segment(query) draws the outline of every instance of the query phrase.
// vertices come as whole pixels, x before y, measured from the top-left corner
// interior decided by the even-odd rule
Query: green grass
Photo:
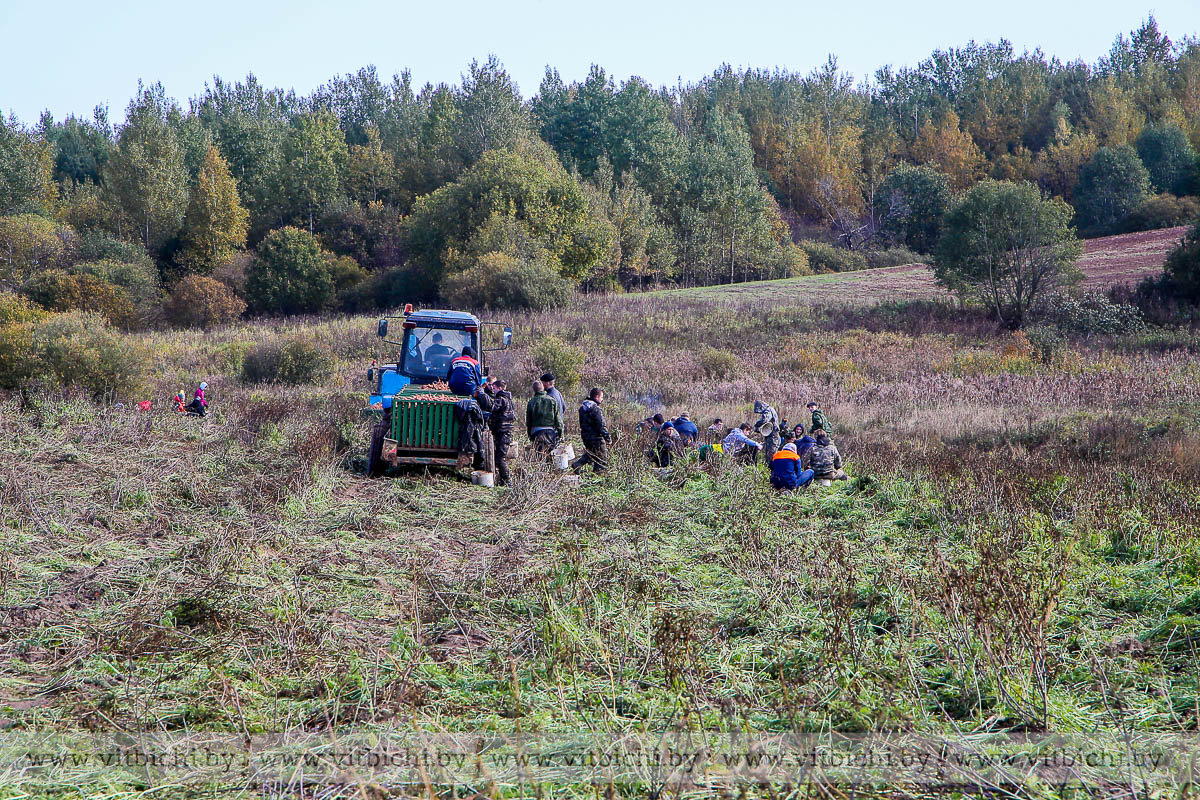
[[[709,301],[701,294],[680,310],[669,297],[642,299],[601,318],[585,305],[556,316],[516,318],[517,346],[491,363],[510,378],[536,373],[531,348],[549,330],[587,350],[582,383],[608,386],[610,420],[626,431],[647,412],[636,398],[658,390],[676,409],[740,420],[751,397],[766,396],[794,417],[811,391],[825,398],[855,480],[794,495],[773,494],[760,468],[687,468],[660,480],[627,434],[607,478],[565,484],[544,468],[522,463],[511,490],[484,490],[443,474],[364,478],[361,374],[375,350],[366,318],[239,326],[201,338],[186,332],[142,336],[156,354],[146,394],[164,398],[198,374],[210,381],[214,414],[202,420],[110,408],[49,393],[0,400],[0,724],[13,734],[37,730],[255,734],[285,730],[325,733],[368,729],[596,735],[687,729],[715,731],[923,731],[955,736],[1002,731],[1154,736],[1195,731],[1200,681],[1194,647],[1200,627],[1200,547],[1194,534],[1198,494],[1194,338],[1172,339],[1172,350],[1127,339],[1071,343],[1070,358],[1042,363],[1002,335],[948,329],[919,333],[849,327],[797,305],[740,305],[721,326],[691,312]],[[301,332],[325,342],[336,356],[334,372],[317,385],[281,387],[239,383],[238,357],[249,342]],[[59,793],[130,798],[148,785],[134,773],[111,771],[81,778]],[[705,347],[733,354],[715,378],[698,368]],[[553,795],[595,796],[589,784],[550,789]],[[46,789],[6,777],[8,794]],[[1147,483],[1137,458],[1153,458],[1154,483]],[[1137,410],[1113,413],[1113,395]],[[484,795],[523,795],[502,786]]]

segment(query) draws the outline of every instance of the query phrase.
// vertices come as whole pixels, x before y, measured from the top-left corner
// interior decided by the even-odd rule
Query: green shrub
[[[291,226],[271,232],[259,246],[256,257],[248,270],[246,287],[247,299],[253,311],[263,313],[297,314],[317,311],[331,298],[334,286],[330,273],[329,255],[308,232]]]
[[[112,261],[124,263],[153,265],[152,261],[141,244],[124,241],[104,231],[93,230],[81,234],[79,241],[79,258],[84,262],[99,261]]]
[[[1138,333],[1146,327],[1140,311],[1136,306],[1116,303],[1102,293],[1087,293],[1077,299],[1067,295],[1059,294],[1050,295],[1041,300],[1034,309],[1034,316],[1043,326],[1050,325],[1064,331],[1085,334],[1109,334]]]
[[[9,292],[0,292],[0,388],[13,389],[22,387],[32,376],[36,368],[36,361],[33,350],[33,333],[37,324],[49,316],[43,310],[26,298]]]
[[[1025,329],[1026,338],[1032,346],[1038,359],[1044,363],[1052,363],[1067,343],[1067,339],[1060,329],[1051,325],[1039,325]]]
[[[734,373],[739,364],[737,357],[733,353],[712,347],[708,347],[699,354],[699,361],[701,368],[707,377],[714,378],[724,378]]]
[[[1190,303],[1200,302],[1200,221],[1197,221],[1186,233],[1182,242],[1174,248],[1168,256],[1165,267],[1165,280],[1159,281],[1164,294],[1168,294],[1175,299]]]
[[[37,214],[26,213],[0,217],[0,280],[12,285],[21,283],[37,271],[62,266],[71,261],[76,242],[75,233],[68,227],[58,225],[52,220]]]
[[[330,350],[304,337],[291,337],[284,339],[272,339],[253,346],[246,353],[242,362],[242,381],[250,383],[281,383],[293,385],[312,382],[330,372],[333,365],[333,357]]]
[[[23,285],[21,292],[47,310],[59,312],[72,311],[96,312],[104,316],[108,323],[129,328],[136,320],[135,308],[127,292],[120,287],[88,274],[74,274],[58,268],[38,272]]]
[[[800,242],[801,248],[808,258],[809,267],[816,273],[841,272],[865,269],[868,265],[866,257],[860,253],[836,247],[826,243],[809,240]]]
[[[368,276],[368,272],[361,267],[355,259],[349,256],[341,256],[330,259],[329,269],[334,291],[339,292],[349,289],[363,282]]]
[[[924,263],[929,259],[905,247],[892,247],[885,249],[868,251],[865,256],[869,267],[885,267]]]
[[[554,335],[546,335],[534,346],[532,354],[536,367],[541,371],[549,371],[556,376],[556,386],[565,393],[579,384],[582,376],[581,371],[585,358],[584,351],[571,345]]]
[[[121,288],[135,304],[154,302],[158,299],[161,289],[158,272],[150,262],[128,262],[106,259],[78,263],[71,266],[68,271],[78,275],[87,275]]]
[[[130,342],[129,338],[112,329],[100,314],[73,312],[51,316],[33,331],[32,351],[40,369],[31,379],[65,388],[78,387],[86,389],[95,397],[129,397],[139,384],[147,358],[145,353]]]
[[[1154,230],[1188,224],[1200,217],[1200,201],[1193,197],[1178,197],[1168,194],[1160,194],[1148,197],[1126,218],[1125,229],[1130,232]]]
[[[443,297],[455,307],[503,309],[527,309],[542,310],[565,305],[573,295],[573,283],[563,277],[553,268],[542,262],[531,262],[517,259],[499,252],[491,252],[484,255],[475,266],[447,277],[442,288]]]
[[[172,324],[182,327],[191,327],[204,329],[230,323],[239,317],[246,308],[245,302],[236,296],[224,283],[208,277],[196,275],[188,275],[181,279],[175,286],[164,306],[165,315]]]

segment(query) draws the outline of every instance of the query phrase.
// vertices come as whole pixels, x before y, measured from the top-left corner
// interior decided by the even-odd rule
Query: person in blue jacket
[[[450,389],[457,395],[464,397],[472,397],[482,383],[481,367],[474,357],[473,349],[468,346],[463,348],[462,354],[451,360],[447,381]]]
[[[683,439],[685,444],[690,444],[695,442],[699,436],[699,429],[690,419],[688,413],[682,413],[673,423],[675,428]]]
[[[814,471],[810,469],[800,470],[800,459],[794,443],[789,442],[773,455],[771,462],[771,485],[778,491],[791,491],[808,485],[814,479]]]

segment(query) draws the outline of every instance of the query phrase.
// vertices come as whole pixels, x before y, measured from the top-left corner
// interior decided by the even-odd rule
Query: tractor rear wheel
[[[370,477],[378,477],[383,473],[387,465],[382,458],[382,449],[389,427],[386,422],[379,422],[373,427],[368,456],[367,472]]]

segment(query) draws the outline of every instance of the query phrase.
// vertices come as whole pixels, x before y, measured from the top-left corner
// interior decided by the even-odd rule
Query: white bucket
[[[472,472],[471,477],[472,483],[479,486],[488,487],[494,487],[494,473],[477,470]]]
[[[554,449],[551,454],[554,465],[561,470],[565,470],[569,469],[571,461],[575,459],[575,452],[571,443],[563,443]]]
[[[831,486],[833,482],[829,479],[819,479],[818,483],[822,486]]]

